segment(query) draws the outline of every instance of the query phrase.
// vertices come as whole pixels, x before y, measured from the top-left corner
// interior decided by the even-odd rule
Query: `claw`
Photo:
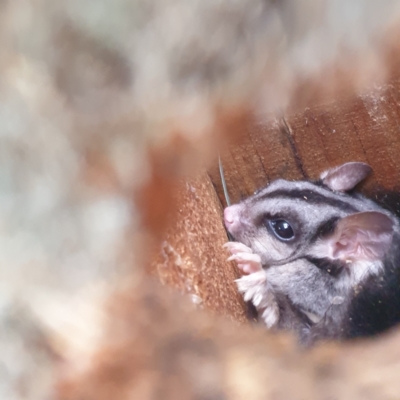
[[[270,328],[277,324],[279,317],[279,310],[277,305],[275,302],[275,304],[265,309],[262,314],[262,318],[268,329],[269,328]]]
[[[229,250],[231,254],[242,253],[253,253],[253,250],[247,246],[242,243],[238,242],[227,242],[221,247],[228,249],[228,252]]]
[[[238,267],[243,273],[250,274],[263,270],[262,269],[261,259],[259,255],[252,253],[235,253],[228,258],[227,261],[237,261]]]
[[[261,260],[260,256],[256,254],[242,253],[238,253],[234,254],[228,258],[228,261],[230,261],[234,260],[238,262],[248,262],[248,261],[252,262],[256,262],[261,264]]]
[[[253,287],[263,286],[266,282],[266,276],[265,271],[262,270],[257,273],[252,274],[247,276],[244,276],[234,281],[237,283],[237,284],[239,291],[243,293]]]
[[[276,325],[279,319],[279,308],[272,290],[269,286],[266,279],[266,274],[264,270],[245,276],[244,276],[236,281],[239,292],[242,293],[245,301],[251,301],[259,312],[262,319],[266,326],[270,328]]]

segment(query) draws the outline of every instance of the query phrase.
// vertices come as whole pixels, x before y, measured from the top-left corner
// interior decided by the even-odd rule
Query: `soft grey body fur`
[[[238,280],[238,286],[246,300],[251,300],[268,328],[295,330],[302,342],[308,344],[322,338],[340,338],[349,336],[346,332],[354,299],[375,279],[385,273],[385,258],[389,252],[394,237],[399,234],[399,223],[395,216],[361,195],[346,193],[370,173],[370,167],[362,163],[349,163],[321,174],[321,181],[313,183],[308,181],[292,182],[279,179],[242,202],[225,209],[225,223],[228,230],[241,245],[234,243],[226,244],[242,271],[250,274]],[[294,236],[286,240],[275,233],[276,224],[285,227]]]

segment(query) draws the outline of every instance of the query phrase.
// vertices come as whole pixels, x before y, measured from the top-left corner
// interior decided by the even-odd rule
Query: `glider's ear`
[[[374,261],[383,259],[391,244],[394,231],[394,223],[392,219],[382,212],[371,211],[354,214],[343,218],[339,220],[332,235],[326,239],[327,243],[330,248],[329,252],[334,259],[351,260],[355,261],[362,260]]]
[[[372,168],[368,164],[360,162],[349,162],[335,168],[333,168],[322,173],[320,177],[323,183],[327,186],[332,190],[336,191],[343,192],[353,189],[356,185],[364,179],[372,172]]]

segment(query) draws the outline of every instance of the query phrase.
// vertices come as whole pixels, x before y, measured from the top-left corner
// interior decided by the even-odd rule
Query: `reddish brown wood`
[[[79,374],[72,375],[59,384],[59,400],[157,399],[174,400],[214,399],[317,400],[325,399],[356,400],[397,400],[400,393],[400,381],[398,377],[398,365],[400,357],[400,332],[383,336],[379,340],[354,343],[321,345],[309,353],[295,346],[293,341],[285,335],[274,335],[263,330],[233,324],[195,310],[189,306],[187,301],[167,293],[162,287],[140,280],[123,292],[115,295],[111,309],[108,330],[102,349],[94,359],[92,367]]]
[[[301,179],[303,175],[300,164],[297,160],[291,137],[288,132],[282,119],[276,119],[263,122],[247,122],[239,139],[229,145],[225,152],[221,154],[221,158],[230,199],[234,203],[251,194],[257,189],[278,178],[293,179]],[[222,185],[218,165],[214,165],[209,173],[222,204],[226,205],[222,189]]]
[[[378,188],[395,189],[400,183],[400,163],[396,159],[400,152],[399,129],[400,101],[400,81],[395,80],[389,84],[368,94],[344,98],[340,101],[308,108],[304,112],[264,121],[251,121],[247,118],[241,118],[235,129],[242,127],[242,135],[234,135],[234,140],[221,156],[231,201],[236,202],[277,178],[291,179],[316,178],[327,168],[349,161],[365,161],[373,167],[374,173],[360,189],[372,195]],[[159,235],[161,241],[156,250],[157,256],[150,269],[163,283],[195,296],[194,299],[207,308],[241,321],[245,321],[246,309],[232,281],[239,276],[233,266],[225,261],[227,254],[220,248],[227,239],[222,222],[222,207],[225,203],[218,167],[216,163],[209,173],[211,180],[205,174],[176,186],[167,181],[161,186],[158,179],[150,196],[152,204],[157,200],[159,212],[154,215],[162,214],[162,218],[156,218],[157,225],[168,215],[163,213],[166,199],[177,207],[176,214],[171,218],[166,233]]]
[[[399,95],[400,85],[398,80],[373,92],[353,98],[342,103],[338,102],[306,110],[302,113],[287,118],[289,128],[291,133],[306,175],[313,178],[317,177],[322,170],[351,160],[368,162],[373,168],[375,174],[370,181],[370,187],[377,183],[387,188],[393,188],[399,185],[400,179],[400,164],[396,155],[400,149],[399,133],[400,135],[399,120],[400,110]]]
[[[309,353],[298,348],[284,334],[274,335],[263,330],[231,324],[189,307],[186,296],[170,296],[165,288],[151,283],[149,277],[135,276],[125,292],[121,289],[113,298],[107,333],[90,370],[61,386],[60,398],[65,399],[186,399],[212,398],[241,399],[299,399],[390,400],[399,398],[400,388],[397,372],[400,356],[400,339],[398,331],[373,340],[353,343],[322,345]],[[243,117],[234,127],[223,120],[216,130],[227,138],[235,132],[241,131],[239,143],[232,143],[222,156],[229,191],[233,202],[251,194],[254,190],[279,177],[287,179],[316,178],[324,169],[348,161],[367,161],[374,169],[374,173],[362,190],[371,191],[378,185],[395,190],[400,178],[399,149],[400,83],[395,79],[373,92],[356,96],[351,74],[344,72],[341,80],[330,79],[336,74],[325,67],[311,89],[304,85],[292,99],[299,100],[284,116],[263,121]],[[204,174],[175,187],[176,176],[187,170],[179,162],[193,155],[194,163],[202,157],[181,147],[177,152],[167,148],[164,154],[157,154],[151,178],[140,203],[143,219],[151,234],[158,240],[150,272],[165,284],[191,296],[205,308],[239,321],[245,321],[245,307],[232,282],[238,276],[234,266],[226,262],[221,246],[226,239],[222,224],[222,208],[218,202],[224,203],[217,163],[209,172],[220,201],[216,196],[210,181]],[[336,91],[335,82],[340,82],[337,92],[346,95],[326,103]],[[171,219],[167,217],[175,205],[177,210]]]
[[[206,394],[213,398],[306,399],[390,400],[399,398],[400,388],[396,373],[399,360],[399,331],[368,341],[340,344],[324,344],[309,353],[297,348],[292,340],[283,334],[274,335],[265,331],[222,321],[188,307],[187,297],[170,297],[163,288],[150,283],[148,277],[141,278],[124,293],[113,298],[113,309],[110,313],[109,332],[92,368],[87,373],[60,385],[60,400],[132,398],[199,399]],[[397,187],[400,178],[399,147],[400,83],[395,81],[368,95],[354,96],[332,103],[311,107],[303,112],[252,124],[246,120],[239,143],[232,143],[222,158],[229,190],[234,202],[250,194],[257,188],[279,177],[288,179],[317,178],[322,170],[347,161],[365,161],[371,164],[375,173],[362,189],[371,192],[378,184],[392,190]],[[206,309],[227,316],[236,321],[246,321],[245,306],[235,290],[234,279],[238,276],[235,267],[225,261],[226,254],[220,249],[226,238],[222,223],[222,208],[223,198],[217,164],[208,175],[202,174],[177,186],[160,169],[149,184],[152,189],[147,199],[148,213],[155,220],[149,224],[155,237],[161,237],[150,272],[165,284],[191,296]],[[162,224],[154,211],[171,213],[173,203],[178,210],[168,218],[164,216]],[[166,197],[168,202],[163,209],[162,204]]]
[[[222,209],[208,175],[203,173],[176,186],[173,200],[177,207],[176,211],[171,215],[169,225],[162,240],[155,248],[156,259],[151,263],[151,272],[158,277],[163,284],[176,288],[182,293],[189,294],[195,303],[216,313],[229,316],[237,321],[245,322],[247,309],[241,297],[238,293],[234,281],[240,276],[234,264],[226,262],[228,253],[221,247],[227,240],[221,217]]]
[[[310,178],[317,179],[322,171],[345,162],[354,161],[364,161],[372,166],[374,174],[361,186],[362,190],[370,194],[382,187],[389,190],[394,190],[400,186],[400,81],[396,79],[380,88],[358,96],[353,95],[332,103],[307,108],[301,113],[286,115],[280,119],[275,119],[254,123],[242,135],[238,145],[234,142],[222,156],[225,177],[231,199],[234,203],[249,195],[256,189],[277,178],[292,179]],[[210,170],[210,175],[222,203],[225,204],[218,170],[216,166]]]

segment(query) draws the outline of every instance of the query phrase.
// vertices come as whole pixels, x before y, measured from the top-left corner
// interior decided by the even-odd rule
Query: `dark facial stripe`
[[[305,258],[309,261],[313,263],[311,260],[323,260],[321,259],[313,258],[310,256],[304,256],[305,250],[319,238],[330,234],[334,231],[336,224],[339,219],[338,217],[333,217],[321,223],[317,229],[315,234],[305,242],[299,243],[289,257],[279,260],[273,261],[269,261],[269,266],[276,265],[282,265],[296,260],[301,258]],[[320,264],[316,261],[316,266],[321,265],[317,268],[323,269],[324,265]],[[331,262],[336,262],[329,259],[325,259]],[[339,265],[336,266],[339,267]],[[328,266],[325,267],[328,268]]]
[[[329,205],[340,209],[347,212],[354,212],[358,210],[351,205],[346,202],[336,198],[327,196],[311,190],[307,189],[302,190],[298,189],[284,190],[286,189],[278,189],[278,190],[265,194],[258,199],[270,199],[274,198],[295,199],[303,201],[309,203],[319,205]]]
[[[317,239],[324,237],[333,233],[337,222],[339,219],[339,217],[335,216],[329,219],[322,222],[316,229],[314,234],[311,238],[310,237],[309,244],[313,244]]]
[[[339,260],[334,260],[327,258],[317,258],[309,256],[306,256],[305,259],[314,265],[319,269],[326,272],[327,273],[332,276],[335,277],[339,276],[345,269],[345,264],[343,261]]]

